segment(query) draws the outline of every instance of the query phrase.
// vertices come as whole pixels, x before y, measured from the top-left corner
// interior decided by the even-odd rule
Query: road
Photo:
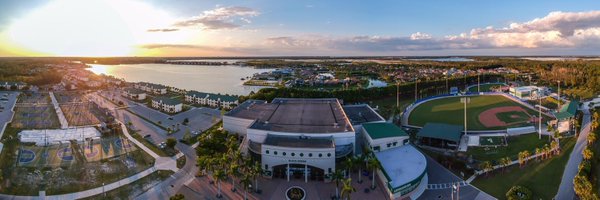
[[[587,137],[590,133],[591,121],[591,116],[589,110],[583,110],[584,114],[582,122],[582,129],[578,137],[574,148],[570,155],[568,162],[564,170],[558,192],[555,199],[562,200],[570,200],[575,199],[575,193],[573,187],[573,181],[578,172],[578,165],[583,161],[582,151],[586,148],[587,144]]]
[[[195,177],[199,169],[195,166],[196,154],[195,149],[182,143],[177,143],[176,147],[186,158],[186,164],[169,178],[154,186],[150,189],[137,197],[135,198],[147,200],[152,199],[167,199],[178,191],[187,183],[191,182]],[[118,109],[118,106],[101,97],[96,94],[93,94],[92,99],[97,101],[102,106],[106,106],[110,109],[115,111],[116,117],[124,123],[131,122],[133,125],[134,129],[139,130],[141,135],[150,135],[155,142],[160,142],[165,141],[168,136],[166,131],[124,109]],[[132,106],[138,106],[126,100],[121,100]]]

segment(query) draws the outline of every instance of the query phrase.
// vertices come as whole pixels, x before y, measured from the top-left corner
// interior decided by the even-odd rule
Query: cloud
[[[180,29],[176,28],[165,28],[161,29],[150,29],[146,31],[148,32],[170,32],[177,31]]]
[[[212,10],[204,11],[201,15],[190,18],[185,20],[179,21],[174,23],[173,26],[178,27],[185,27],[200,26],[205,29],[213,30],[222,29],[230,29],[237,28],[242,26],[239,22],[251,23],[251,22],[248,18],[254,17],[259,15],[260,13],[253,9],[246,7],[240,7],[236,6],[234,7],[219,7]]]
[[[467,33],[442,37],[434,37],[430,34],[419,32],[414,33],[409,36],[366,36],[338,37],[306,36],[294,37],[290,36],[266,38],[266,43],[274,47],[331,50],[348,50],[366,52],[395,52],[458,49],[462,50],[475,49],[532,49],[555,48],[591,48],[600,50],[600,11],[591,11],[587,12],[552,12],[544,17],[521,23],[511,23],[508,27],[499,28],[489,27],[472,29]]]

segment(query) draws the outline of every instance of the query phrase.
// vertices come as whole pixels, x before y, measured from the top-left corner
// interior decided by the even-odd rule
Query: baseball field
[[[534,125],[538,120],[538,112],[520,104],[502,95],[482,95],[480,96],[471,96],[470,101],[467,105],[467,122],[468,130],[499,130],[514,127],[521,127],[529,125]],[[408,125],[423,126],[428,122],[464,125],[464,105],[460,100],[461,97],[445,97],[447,98],[436,99],[425,102],[419,105],[411,111],[408,120]],[[544,121],[548,120],[545,116]]]

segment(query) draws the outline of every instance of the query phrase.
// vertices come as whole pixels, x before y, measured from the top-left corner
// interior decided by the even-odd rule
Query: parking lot
[[[0,137],[1,139],[3,132],[4,134],[4,129],[7,123],[11,120],[14,113],[12,110],[16,102],[17,97],[19,93],[17,92],[0,92]]]

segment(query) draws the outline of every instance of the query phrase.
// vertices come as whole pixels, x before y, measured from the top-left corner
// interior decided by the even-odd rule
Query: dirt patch
[[[499,107],[486,110],[480,113],[478,117],[480,122],[486,127],[488,128],[495,127],[501,127],[513,125],[522,123],[526,122],[537,121],[537,119],[529,114],[528,114],[526,110],[521,107],[517,106],[506,106],[502,107]],[[522,112],[528,115],[529,119],[524,121],[509,123],[507,123],[501,120],[497,117],[497,114],[501,113],[505,113],[506,112]],[[516,115],[511,115],[510,117],[514,119],[520,118],[520,116]]]

